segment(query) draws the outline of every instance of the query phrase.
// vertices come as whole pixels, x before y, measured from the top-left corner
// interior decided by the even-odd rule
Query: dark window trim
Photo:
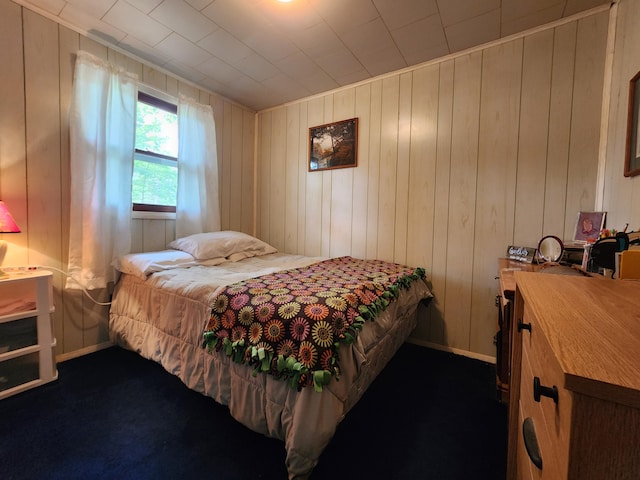
[[[177,105],[158,98],[139,90],[138,93],[138,101],[142,102],[155,107],[162,109],[171,113],[177,115]]]
[[[147,204],[133,203],[133,211],[161,212],[165,212],[176,213],[176,207],[174,206],[161,205]]]
[[[177,162],[178,158],[173,156],[156,153],[152,151],[143,150],[136,148],[135,151],[136,154],[140,154],[146,156],[153,157],[161,159],[174,161]],[[141,160],[145,160],[143,157]]]

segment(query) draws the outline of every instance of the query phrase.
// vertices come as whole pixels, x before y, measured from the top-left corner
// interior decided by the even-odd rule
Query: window
[[[136,111],[136,122],[134,162],[132,182],[133,211],[175,212],[178,174],[178,128],[177,109],[176,105],[143,92],[139,90]]]

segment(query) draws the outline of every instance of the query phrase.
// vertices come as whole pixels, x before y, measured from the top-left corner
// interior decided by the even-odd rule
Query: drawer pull
[[[530,333],[531,331],[531,324],[529,323],[523,323],[522,321],[518,321],[517,328],[518,332],[520,332],[523,330],[528,330]]]
[[[528,455],[532,462],[538,469],[542,469],[542,460],[533,421],[533,420],[530,416],[523,421],[523,434],[525,447]]]
[[[557,405],[558,401],[558,390],[556,386],[548,387],[541,385],[539,377],[533,377],[533,393],[535,402],[540,402],[541,396],[552,398]]]

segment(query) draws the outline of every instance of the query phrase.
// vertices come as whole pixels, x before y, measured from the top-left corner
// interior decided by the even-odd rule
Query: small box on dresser
[[[515,272],[516,290],[514,313],[515,327],[512,331],[512,368],[509,411],[508,479],[591,480],[634,480],[640,477],[640,283],[607,279]]]
[[[0,277],[0,399],[57,379],[57,368],[53,350],[56,344],[51,317],[53,310],[51,272],[44,270],[25,271],[16,270]]]

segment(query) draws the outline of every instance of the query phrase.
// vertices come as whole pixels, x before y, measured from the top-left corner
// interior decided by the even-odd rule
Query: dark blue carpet
[[[0,401],[0,478],[7,479],[183,479],[200,478],[225,480],[286,479],[284,443],[250,431],[231,418],[226,408],[189,389],[158,365],[131,352],[114,347],[59,364],[59,379],[55,382]],[[336,435],[323,454],[311,480],[358,478],[406,480],[422,479],[445,480],[504,480],[506,467],[506,407],[496,402],[494,366],[483,362],[406,343],[338,428]]]

